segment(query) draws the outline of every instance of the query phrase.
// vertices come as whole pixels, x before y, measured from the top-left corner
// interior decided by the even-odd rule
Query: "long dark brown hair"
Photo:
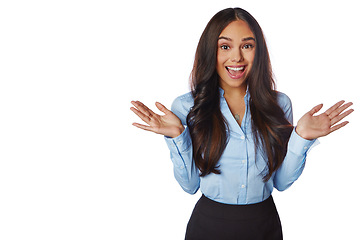
[[[232,22],[238,20],[243,20],[248,24],[255,37],[256,42],[255,55],[253,62],[253,66],[248,74],[246,81],[250,98],[249,104],[252,120],[252,125],[257,155],[259,150],[264,149],[260,154],[266,154],[267,161],[267,174],[263,176],[264,181],[269,180],[274,171],[278,169],[282,163],[287,151],[287,143],[293,127],[287,120],[283,111],[278,104],[270,61],[269,55],[263,33],[257,21],[246,11],[240,8],[228,8],[219,12],[210,20],[200,38],[197,48],[191,78],[191,87],[194,104],[187,117],[187,124],[189,128],[191,136],[193,148],[193,158],[201,173],[201,177],[211,173],[220,174],[218,162],[227,144],[228,138],[227,133],[228,125],[220,110],[219,77],[216,70],[218,37],[226,26]]]

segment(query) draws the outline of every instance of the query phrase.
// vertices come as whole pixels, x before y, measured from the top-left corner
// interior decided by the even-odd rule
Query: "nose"
[[[243,55],[240,49],[234,49],[231,57],[231,61],[234,62],[240,62],[244,60]]]

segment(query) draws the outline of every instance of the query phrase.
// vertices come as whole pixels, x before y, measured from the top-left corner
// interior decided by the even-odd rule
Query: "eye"
[[[220,48],[224,50],[228,50],[231,48],[227,45],[221,45]]]
[[[250,44],[245,44],[243,47],[243,49],[250,49],[254,48],[254,45]]]

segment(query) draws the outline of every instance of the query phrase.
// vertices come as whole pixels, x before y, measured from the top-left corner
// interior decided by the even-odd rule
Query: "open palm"
[[[166,115],[160,115],[155,113],[140,101],[132,101],[131,103],[135,106],[130,108],[134,113],[148,125],[145,125],[137,123],[133,123],[133,125],[141,129],[149,131],[166,136],[171,137],[176,137],[181,134],[184,128],[179,118],[173,113],[165,107],[165,106],[158,102],[155,104],[158,109]]]
[[[303,116],[300,119],[296,128],[296,132],[302,137],[306,139],[313,139],[325,136],[339,129],[348,124],[348,121],[336,124],[355,110],[351,109],[346,111],[345,110],[352,105],[352,102],[344,104],[346,101],[340,101],[328,109],[328,110],[321,114],[314,116],[314,114],[318,112],[322,108],[322,104],[317,105]]]

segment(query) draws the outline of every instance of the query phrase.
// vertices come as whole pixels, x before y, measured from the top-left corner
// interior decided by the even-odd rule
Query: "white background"
[[[266,36],[278,88],[292,99],[295,121],[318,103],[325,103],[324,110],[341,99],[354,102],[354,109],[358,108],[360,36],[358,28],[360,18],[356,1],[278,1],[188,1],[94,1],[67,0],[57,1],[13,1],[0,2],[0,239],[175,239],[183,239],[187,222],[200,193],[192,196],[182,191],[174,178],[168,150],[162,136],[137,129],[130,124],[138,119],[129,109],[131,100],[140,100],[154,108],[154,102],[159,101],[169,107],[175,97],[189,91],[188,81],[198,40],[206,24],[215,13],[227,7],[241,7],[247,10],[258,20]],[[273,194],[282,222],[285,239],[359,239],[359,156],[358,152],[359,116],[357,109],[348,119],[351,123],[340,131],[321,139],[321,144],[310,152],[303,175],[289,190],[280,193],[275,190]]]

